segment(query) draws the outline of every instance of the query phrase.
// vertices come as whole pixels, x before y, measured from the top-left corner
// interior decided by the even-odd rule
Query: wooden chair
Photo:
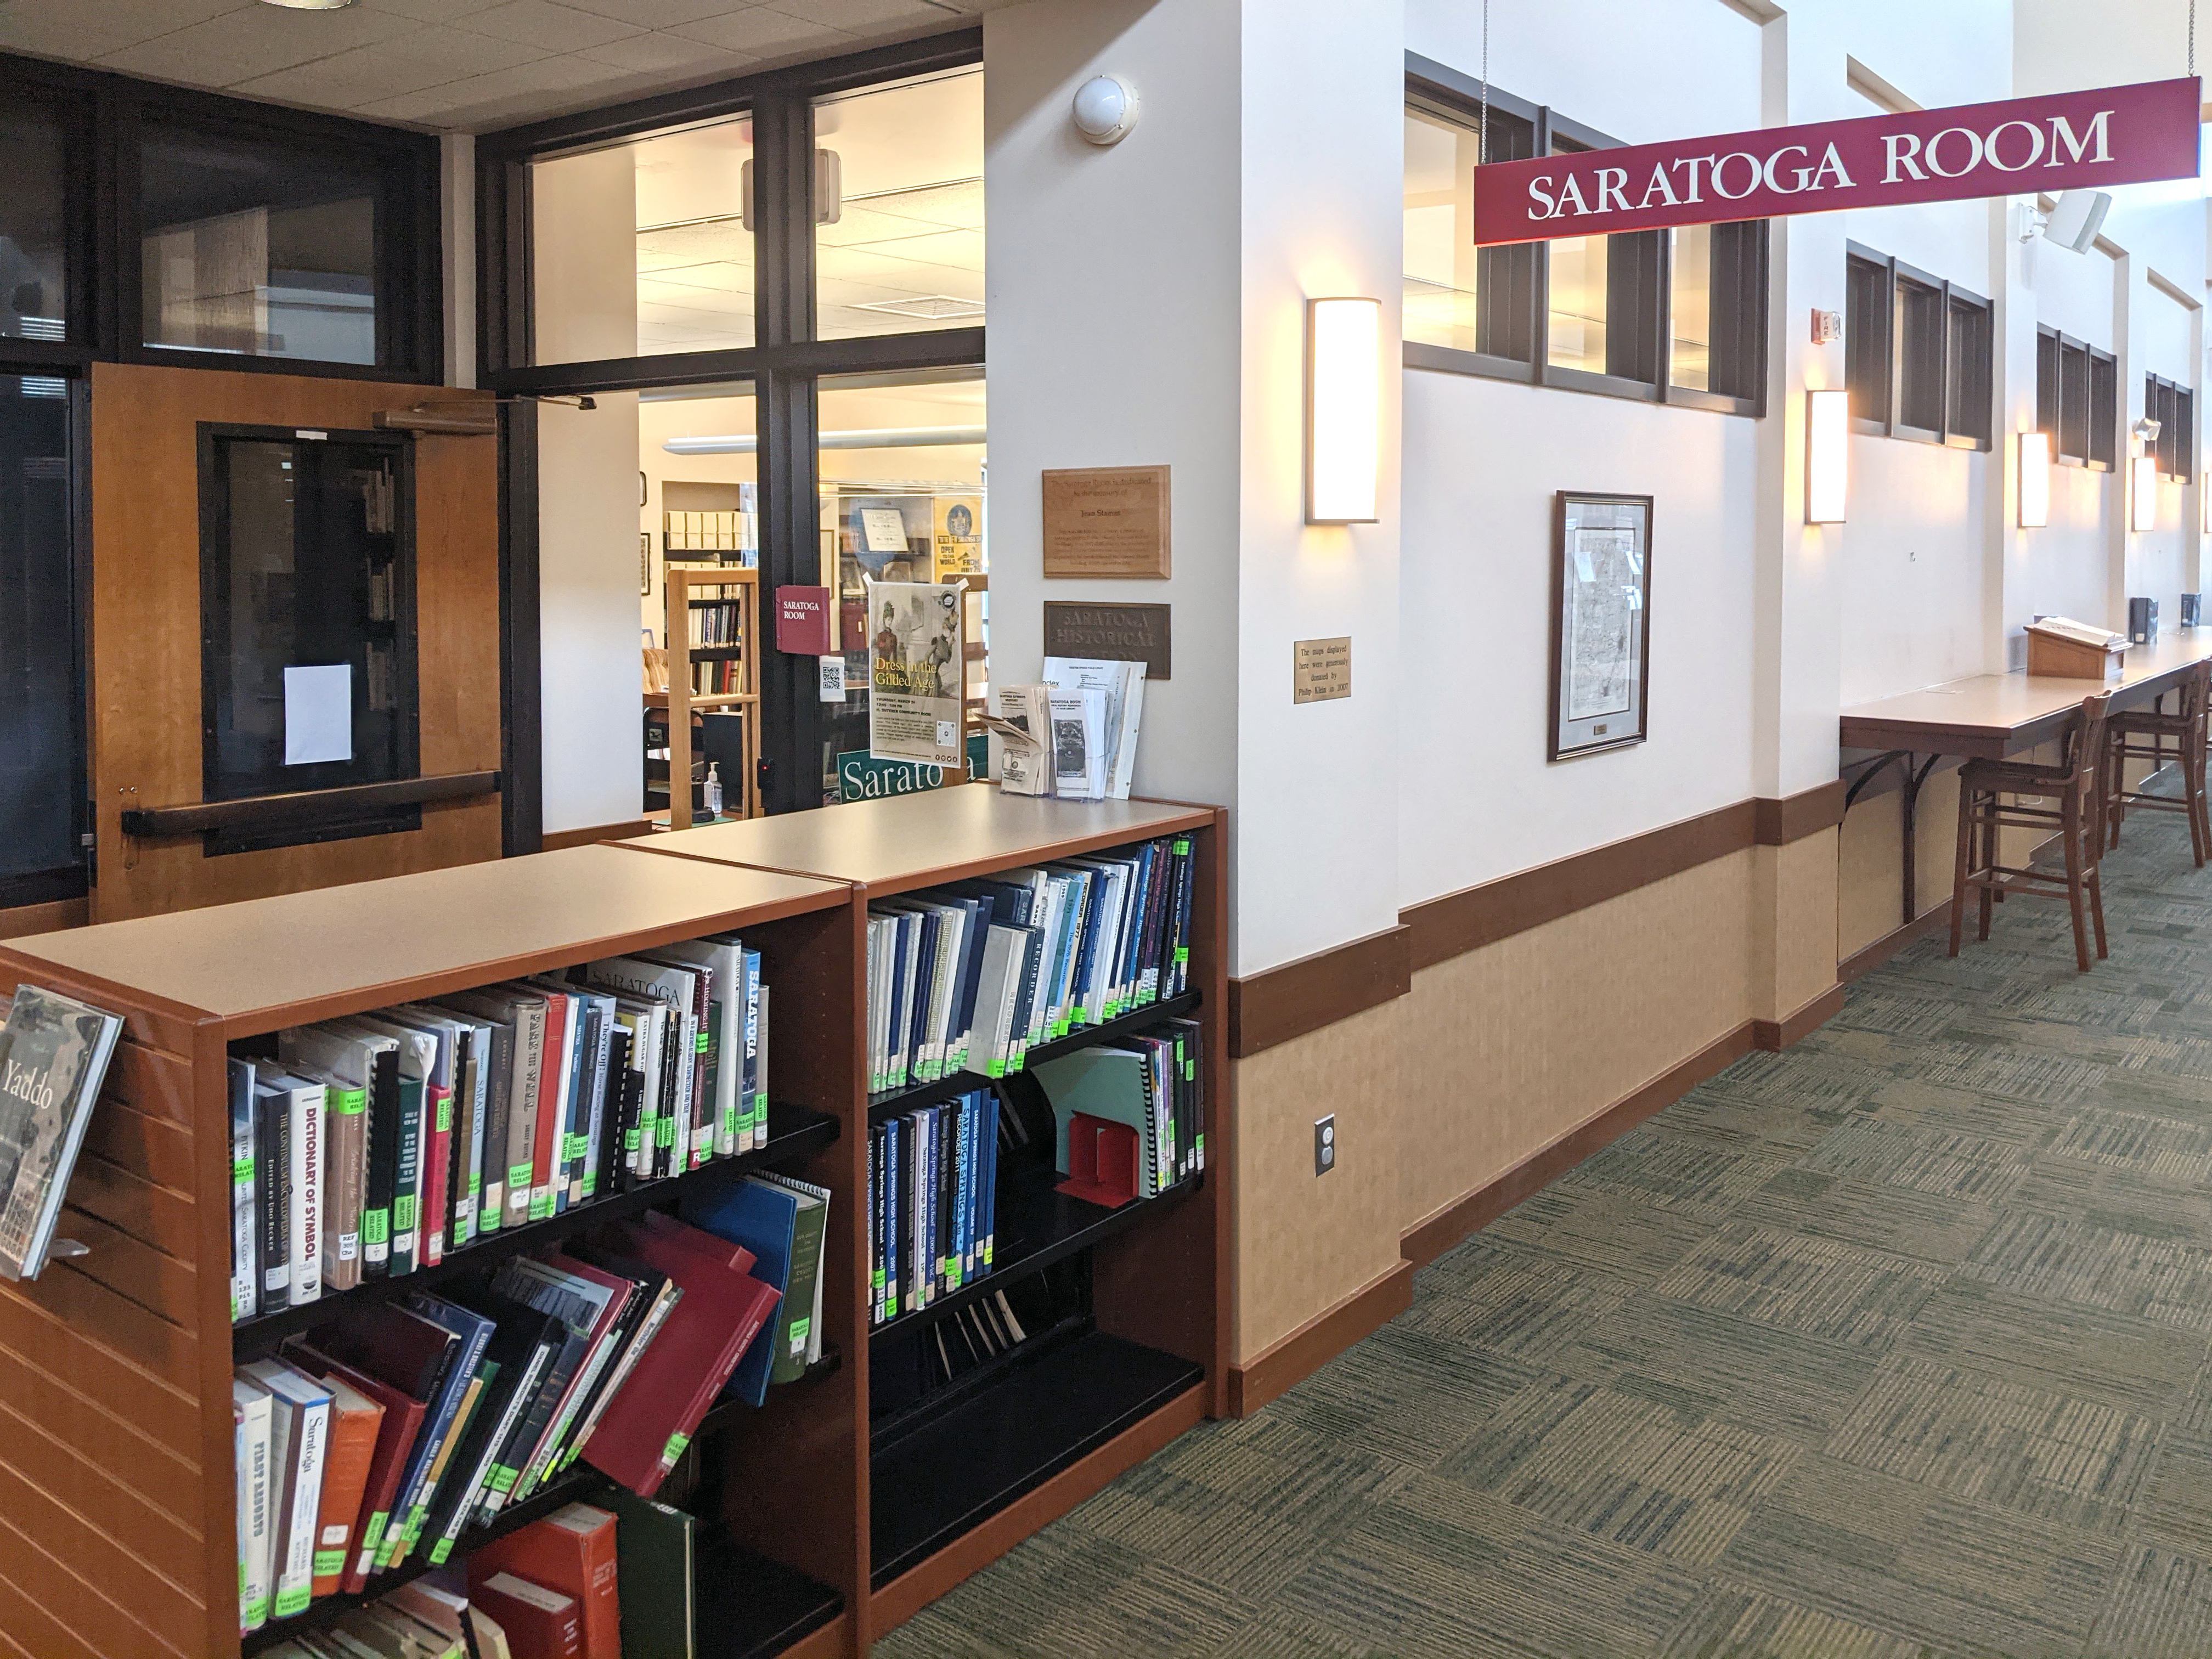
[[[2107,732],[2109,775],[2106,784],[2108,845],[2118,847],[2124,811],[2131,806],[2187,814],[2195,864],[2201,868],[2212,854],[2212,809],[2207,809],[2208,704],[2212,704],[2212,661],[2198,665],[2179,685],[2177,710],[2167,714],[2154,708],[2120,712],[2109,718]],[[2126,763],[2134,759],[2147,760],[2155,771],[2171,758],[2179,764],[2184,792],[2179,799],[2127,790],[2124,781]]]
[[[2107,757],[2106,722],[2112,692],[2085,697],[2079,718],[2066,737],[2063,758],[2054,767],[2007,761],[1972,760],[1961,769],[1959,836],[1948,953],[1960,952],[1968,890],[1978,893],[1978,939],[1988,939],[1993,901],[2008,892],[2067,898],[2070,905],[2078,969],[2090,969],[2089,924],[2094,921],[2096,957],[2107,955],[2098,866],[2106,836],[2103,793]],[[2057,831],[2063,847],[2064,875],[1999,864],[2001,831],[2011,828]]]

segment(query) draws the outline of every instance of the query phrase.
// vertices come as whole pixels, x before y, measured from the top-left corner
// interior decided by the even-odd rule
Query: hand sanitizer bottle
[[[717,763],[710,763],[703,789],[705,812],[710,817],[720,817],[722,811],[722,789]]]

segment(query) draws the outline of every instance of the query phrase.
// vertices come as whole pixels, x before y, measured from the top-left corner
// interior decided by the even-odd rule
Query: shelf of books
[[[105,1066],[79,1066],[88,1110],[0,1123],[0,1150],[82,1132],[50,1229],[18,1262],[1,1232],[0,1310],[0,1638],[47,1656],[416,1653],[854,1656],[902,1619],[1224,1402],[1228,1143],[1220,1050],[1220,816],[1211,807],[1027,799],[969,787],[49,934],[0,945],[14,1055],[64,1049],[16,1029],[32,1004],[117,1033]]]
[[[1225,1067],[1215,1023],[1224,1001],[1221,814],[1214,808],[1139,800],[1070,802],[973,785],[627,842],[668,857],[776,869],[853,883],[859,904],[858,1005],[866,1011],[852,1108],[866,1124],[861,1185],[870,1201],[853,1235],[875,1296],[868,1312],[870,1632],[880,1634],[1226,1402],[1230,1136]]]

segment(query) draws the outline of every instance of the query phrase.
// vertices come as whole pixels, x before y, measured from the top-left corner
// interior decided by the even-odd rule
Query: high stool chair
[[[2109,775],[2106,789],[2109,846],[2118,847],[2124,813],[2129,806],[2186,813],[2195,864],[2201,868],[2212,854],[2212,810],[2207,810],[2207,702],[2212,702],[2212,661],[2199,663],[2179,684],[2177,711],[2165,714],[2153,708],[2123,711],[2110,717],[2107,728]],[[2178,762],[2184,787],[2179,799],[2127,791],[2124,768],[2131,758],[2151,761],[2154,770],[2171,757]],[[2169,756],[2167,742],[2174,743],[2179,752]]]
[[[1960,770],[1959,835],[1948,954],[1960,952],[1968,890],[1978,893],[1978,939],[1988,939],[1993,899],[2002,892],[2067,898],[2071,910],[2078,969],[2091,969],[2087,926],[2094,920],[2097,958],[2107,955],[2098,866],[2106,835],[2103,794],[2107,752],[2106,721],[2112,692],[2085,697],[2078,720],[2067,735],[2063,762],[2052,767],[2005,761],[1970,760]],[[1999,832],[2007,828],[2057,830],[2063,844],[2064,876],[1999,864]],[[2057,805],[2029,804],[2039,799]]]

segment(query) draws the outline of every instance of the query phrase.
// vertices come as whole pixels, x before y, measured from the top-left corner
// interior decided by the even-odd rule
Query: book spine
[[[547,1011],[544,1005],[533,1003],[517,1006],[516,1053],[513,1079],[514,1103],[509,1117],[505,1225],[515,1226],[538,1218],[534,1186],[539,1099],[544,1067],[551,1061],[547,1037]]]
[[[424,1265],[436,1266],[444,1260],[450,1216],[450,1191],[453,1125],[453,1093],[450,1085],[426,1084],[424,1112],[425,1143],[420,1227],[421,1251]]]
[[[621,1080],[612,1062],[617,1030],[613,1002],[609,998],[594,1003],[591,1065],[592,1085],[586,1114],[586,1141],[583,1154],[582,1198],[589,1200],[612,1188],[602,1179],[606,1142],[618,1132],[614,1119],[618,1113]]]
[[[291,1301],[295,1306],[318,1299],[321,1293],[324,1217],[322,1198],[325,1146],[325,1091],[319,1084],[293,1087],[289,1101],[293,1120],[291,1158],[290,1245],[293,1255]]]
[[[231,1313],[234,1323],[255,1316],[258,1310],[261,1284],[256,1194],[257,1151],[252,1088],[234,1089],[232,1122],[233,1273],[231,1282]]]
[[[747,1091],[747,1150],[758,1150],[765,1146],[767,1136],[767,1083],[763,1058],[764,1029],[762,1002],[762,958],[759,951],[746,949],[743,953],[745,968],[745,1002],[744,1018],[745,1070],[742,1085]]]
[[[370,1278],[386,1277],[390,1272],[391,1206],[397,1174],[398,1129],[397,1098],[379,1056],[373,1056],[364,1084],[368,1155],[361,1224],[363,1276]]]
[[[289,1113],[264,1096],[257,1097],[258,1139],[257,1200],[258,1210],[259,1255],[262,1265],[261,1307],[264,1313],[290,1306],[291,1260],[289,1251],[289,1173],[291,1163],[291,1120]]]
[[[424,1090],[421,1081],[402,1076],[398,1084],[399,1135],[392,1208],[390,1273],[394,1277],[411,1273],[418,1263],[424,1150]]]
[[[326,1103],[325,1132],[329,1148],[326,1189],[322,1197],[325,1216],[323,1278],[327,1289],[342,1291],[359,1285],[362,1271],[362,1218],[367,1163],[367,1091],[334,1081],[325,1085]]]
[[[331,1404],[327,1397],[299,1406],[290,1453],[297,1467],[287,1475],[292,1502],[284,1520],[284,1560],[276,1581],[271,1615],[280,1620],[304,1611],[312,1598],[314,1549],[321,1489],[324,1448],[326,1440]]]
[[[236,1437],[240,1445],[238,1478],[238,1527],[240,1537],[240,1632],[257,1630],[268,1621],[272,1595],[273,1497],[271,1487],[271,1401],[264,1393],[237,1409],[242,1413]]]

